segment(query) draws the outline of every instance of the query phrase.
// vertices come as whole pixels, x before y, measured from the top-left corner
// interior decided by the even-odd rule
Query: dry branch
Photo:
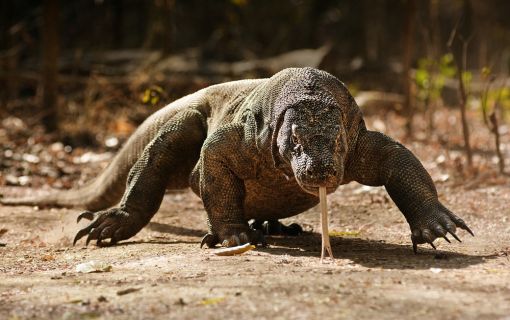
[[[457,77],[459,84],[459,88],[461,119],[464,141],[464,145],[469,167],[473,168],[472,151],[470,144],[470,135],[467,120],[466,114],[467,94],[465,89],[465,85],[463,80],[463,76],[466,66],[467,47],[471,37],[465,38],[461,36],[458,36],[458,28],[461,20],[460,17],[450,35],[449,40],[447,44],[450,52],[452,55],[457,68]],[[453,48],[453,43],[456,38],[460,40],[462,44],[462,55],[463,59],[462,64],[457,57],[454,53]]]

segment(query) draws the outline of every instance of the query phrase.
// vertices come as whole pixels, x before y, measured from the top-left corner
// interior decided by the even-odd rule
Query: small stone
[[[109,148],[114,148],[118,146],[119,142],[119,140],[115,137],[110,137],[105,140],[105,146]]]
[[[437,274],[443,271],[442,270],[441,268],[430,268],[429,270],[433,273]]]

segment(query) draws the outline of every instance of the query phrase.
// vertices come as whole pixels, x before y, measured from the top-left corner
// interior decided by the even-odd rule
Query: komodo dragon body
[[[6,204],[32,204],[86,207],[87,211],[77,217],[94,220],[76,234],[75,242],[87,234],[87,242],[97,240],[98,245],[112,244],[133,236],[147,224],[159,208],[166,189],[180,189],[190,187],[202,200],[208,216],[208,232],[201,243],[212,247],[219,244],[227,246],[250,242],[257,243],[261,241],[259,232],[248,226],[248,219],[273,220],[296,215],[318,204],[318,187],[326,187],[329,194],[339,186],[353,181],[372,186],[384,186],[409,223],[414,251],[418,243],[432,243],[438,237],[445,237],[448,232],[458,239],[455,233],[457,226],[472,233],[463,221],[440,203],[432,179],[414,155],[406,148],[383,134],[366,129],[360,109],[342,82],[327,72],[311,68],[291,68],[282,71],[267,79],[234,81],[209,87],[175,101],[151,116],[136,130],[104,172],[85,187],[39,197],[1,200]]]

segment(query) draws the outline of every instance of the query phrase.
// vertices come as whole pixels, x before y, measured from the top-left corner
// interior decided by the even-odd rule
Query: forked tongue
[[[321,259],[321,263],[325,262],[324,261],[325,251],[327,251],[331,259],[334,259],[330,242],[328,226],[327,200],[327,196],[326,187],[319,187],[319,193],[321,212],[321,230],[322,238]]]

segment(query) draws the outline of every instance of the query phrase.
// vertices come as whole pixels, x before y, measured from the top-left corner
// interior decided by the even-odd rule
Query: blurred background
[[[0,184],[69,187],[82,172],[71,165],[107,159],[148,115],[179,97],[215,83],[245,78],[268,77],[284,68],[294,66],[312,66],[331,72],[349,87],[366,116],[369,127],[388,133],[408,143],[423,143],[438,150],[447,150],[445,154],[435,153],[434,161],[453,170],[459,177],[476,176],[487,169],[494,178],[497,172],[505,172],[504,159],[509,151],[506,112],[510,106],[509,72],[510,64],[510,2],[505,0],[370,0],[352,1],[330,0],[81,0],[69,1],[47,0],[0,1],[0,169]]]

